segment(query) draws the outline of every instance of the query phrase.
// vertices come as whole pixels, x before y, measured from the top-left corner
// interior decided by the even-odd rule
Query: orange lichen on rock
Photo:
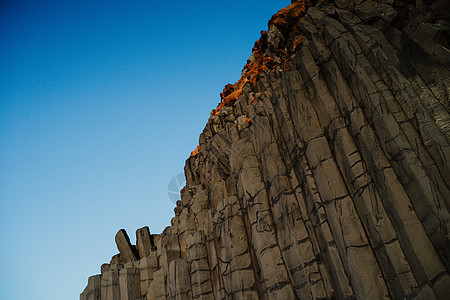
[[[242,90],[245,84],[249,82],[256,87],[258,76],[268,68],[271,70],[278,66],[285,70],[289,70],[289,59],[285,59],[281,66],[271,57],[266,55],[267,43],[267,31],[262,31],[260,39],[255,44],[252,53],[251,60],[249,59],[243,69],[243,74],[239,80],[234,84],[227,84],[221,94],[221,101],[216,108],[211,113],[217,116],[222,108],[233,104],[238,98],[242,94]],[[293,42],[294,46],[294,50],[304,39],[296,25],[300,17],[302,17],[307,9],[311,4],[311,0],[302,0],[294,3],[281,10],[270,19],[269,23],[269,27],[274,24],[283,35],[287,35],[293,30],[295,37]],[[287,57],[288,51],[281,49],[277,49],[275,54],[281,57]],[[253,98],[250,103],[254,104]]]
[[[223,91],[220,95],[221,99],[221,101],[217,107],[217,108],[213,110],[213,115],[219,115],[219,111],[224,107],[225,107],[232,101],[237,99],[242,93],[242,86],[243,88],[242,77],[238,82],[233,85],[229,84],[226,85]]]
[[[293,25],[298,21],[299,17],[305,13],[307,8],[312,5],[309,0],[301,0],[303,1],[298,1],[280,10],[277,14],[273,15],[269,22],[269,26],[273,24],[277,27],[280,32],[284,34],[288,33]]]
[[[305,36],[301,35],[299,36],[297,36],[294,41],[294,46],[293,44],[294,50],[295,50],[300,43],[305,39]]]
[[[286,36],[290,33],[294,34],[290,36],[293,41],[293,50],[296,51],[297,47],[305,38],[305,36],[301,34],[301,29],[298,23],[299,19],[304,15],[308,7],[310,7],[312,3],[308,0],[300,0],[292,4],[281,10],[271,18],[268,25],[275,25],[280,32]]]
[[[199,151],[199,146],[198,144],[194,151],[191,152],[190,157],[194,157],[194,156],[198,155]]]
[[[253,61],[247,60],[247,62],[243,69],[245,72],[237,82],[233,85],[229,84],[226,85],[223,91],[220,95],[221,97],[221,101],[217,107],[217,108],[213,110],[213,115],[219,115],[220,110],[224,107],[228,106],[232,101],[236,101],[242,93],[242,89],[247,82],[249,82],[254,86],[256,85],[258,76],[265,71],[266,68],[272,69],[278,65],[271,57],[265,56],[263,51],[265,47],[267,36],[267,32],[262,30],[261,34],[261,38],[256,42],[252,52],[253,57]]]
[[[296,50],[298,45],[305,39],[305,37],[301,32],[301,26],[298,25],[300,24],[296,24],[294,27],[293,31],[294,39],[293,47],[294,51]]]
[[[244,121],[251,125],[252,124],[252,120],[249,118],[245,118]]]

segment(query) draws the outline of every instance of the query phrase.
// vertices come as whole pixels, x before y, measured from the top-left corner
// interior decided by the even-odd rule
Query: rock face
[[[296,1],[272,17],[268,29],[257,42],[238,82],[224,88],[219,106],[212,111],[197,148],[188,159],[185,167],[186,183],[171,223],[161,235],[151,235],[147,227],[137,231],[137,247],[131,245],[125,231],[118,231],[116,242],[120,253],[102,267],[102,275],[91,276],[80,300],[151,299],[448,299],[450,292],[449,208],[450,204],[450,132],[449,101],[450,97],[449,0],[339,0],[314,2]]]

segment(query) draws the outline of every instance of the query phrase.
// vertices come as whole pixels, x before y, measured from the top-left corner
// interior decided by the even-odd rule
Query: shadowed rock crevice
[[[171,224],[159,235],[150,234],[148,226],[136,231],[136,246],[131,244],[125,230],[120,230],[115,237],[119,253],[101,267],[101,274],[90,277],[80,300],[149,299],[447,299],[450,294],[450,245],[449,241],[450,203],[450,97],[449,2],[444,0],[393,1],[371,0],[339,0],[335,1],[296,1],[273,16],[256,43],[239,80],[234,84],[227,84],[199,139],[199,146],[192,152],[185,165],[186,186],[182,190]]]

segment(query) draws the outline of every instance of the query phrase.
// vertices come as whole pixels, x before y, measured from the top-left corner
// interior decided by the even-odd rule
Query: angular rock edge
[[[186,184],[170,225],[159,235],[151,235],[147,226],[137,231],[137,246],[131,245],[125,230],[119,231],[116,240],[120,253],[101,267],[101,274],[90,277],[86,288],[80,296],[81,300],[158,299],[446,299],[450,293],[449,205],[450,201],[449,142],[450,54],[449,50],[450,16],[449,2],[445,0],[379,0],[339,0],[335,1],[296,1],[272,17],[268,29],[257,42],[238,82],[225,87],[218,107],[213,110],[199,141],[199,145],[187,160],[185,168]]]

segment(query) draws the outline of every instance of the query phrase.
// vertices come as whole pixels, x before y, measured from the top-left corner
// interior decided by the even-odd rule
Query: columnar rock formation
[[[116,242],[120,253],[101,268],[102,274],[91,277],[81,299],[311,299],[448,299],[450,295],[450,246],[449,242],[450,170],[450,130],[449,103],[450,89],[449,0],[339,0],[314,2],[297,1],[279,12],[269,21],[268,31],[261,34],[238,82],[225,87],[219,106],[213,111],[200,138],[199,146],[186,161],[185,172],[187,184],[182,191],[170,226],[160,235],[151,235],[147,227],[137,231],[137,246],[131,245],[125,230],[118,231]]]

